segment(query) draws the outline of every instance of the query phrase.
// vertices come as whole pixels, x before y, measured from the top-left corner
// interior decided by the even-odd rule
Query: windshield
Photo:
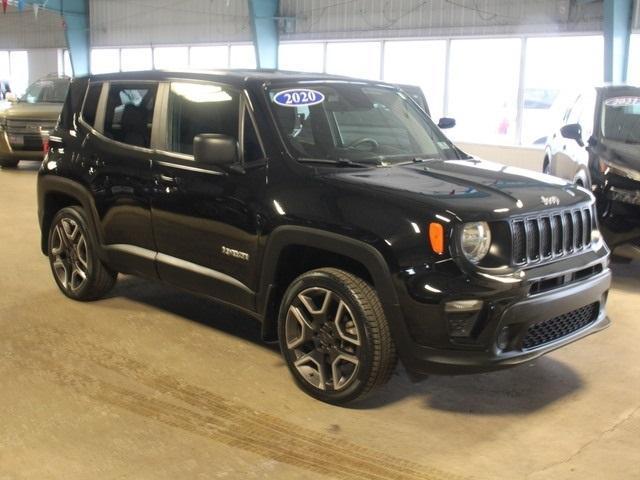
[[[21,102],[32,103],[63,103],[66,97],[69,84],[69,79],[47,79],[45,80],[40,80],[29,86],[25,93],[20,100]]]
[[[294,86],[279,86],[268,91],[272,108],[279,128],[292,153],[299,158],[325,160],[345,160],[362,163],[391,164],[415,160],[438,159],[458,159],[463,156],[439,130],[422,110],[409,100],[406,94],[396,89],[382,86],[372,86],[354,82],[328,82],[299,83]]]
[[[602,132],[605,139],[627,143],[640,144],[640,89],[633,89],[623,94],[618,93],[604,100],[602,119]]]

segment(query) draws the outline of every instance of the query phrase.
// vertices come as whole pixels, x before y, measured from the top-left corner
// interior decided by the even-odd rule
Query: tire
[[[334,268],[323,268],[305,273],[293,281],[285,293],[281,303],[278,321],[279,343],[286,363],[297,384],[304,392],[317,399],[331,404],[342,405],[363,399],[372,391],[388,381],[397,363],[397,355],[388,324],[378,297],[374,289],[362,279],[350,273]]]
[[[0,158],[0,167],[5,168],[16,168],[19,162],[19,160],[9,159],[4,159]]]
[[[88,301],[100,299],[115,285],[117,274],[106,267],[99,259],[95,243],[89,234],[88,226],[83,209],[76,206],[62,208],[53,218],[48,237],[48,255],[54,280],[62,292],[71,299],[82,301]]]

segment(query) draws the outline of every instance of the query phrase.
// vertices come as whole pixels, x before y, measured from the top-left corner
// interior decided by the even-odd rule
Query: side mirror
[[[439,119],[438,126],[441,129],[448,129],[452,128],[456,126],[456,120],[453,118],[444,117]]]
[[[5,99],[10,102],[12,103],[16,103],[18,100],[18,98],[15,93],[11,92],[7,92],[5,95]]]
[[[560,131],[561,135],[565,138],[575,140],[583,148],[584,144],[582,137],[582,127],[578,124],[569,124],[562,127]]]
[[[236,139],[230,136],[222,134],[201,134],[194,137],[193,148],[194,160],[206,164],[218,166],[223,169],[230,169],[231,166],[237,163],[239,158],[238,151],[238,144]]]

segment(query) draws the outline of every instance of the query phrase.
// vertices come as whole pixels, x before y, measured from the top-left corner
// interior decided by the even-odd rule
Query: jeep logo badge
[[[540,198],[542,202],[545,206],[556,206],[560,205],[560,201],[559,197],[555,196],[548,196],[550,197],[541,196]]]

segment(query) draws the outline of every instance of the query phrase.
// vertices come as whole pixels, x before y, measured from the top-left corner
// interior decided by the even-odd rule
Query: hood
[[[596,149],[596,153],[606,160],[609,160],[615,164],[624,167],[640,172],[640,144],[630,144],[604,139],[599,144],[599,148]]]
[[[426,204],[443,212],[452,213],[464,221],[472,221],[478,219],[494,220],[520,214],[554,208],[564,208],[589,201],[592,197],[586,190],[580,189],[558,178],[527,170],[474,159],[470,160],[435,160],[417,164],[401,165],[356,171],[340,171],[325,175],[330,181],[369,189],[373,195],[377,193],[396,196],[419,203]]]
[[[13,104],[8,108],[0,112],[0,115],[8,119],[51,119],[52,121],[56,121],[63,107],[63,103],[35,103],[19,102]]]

